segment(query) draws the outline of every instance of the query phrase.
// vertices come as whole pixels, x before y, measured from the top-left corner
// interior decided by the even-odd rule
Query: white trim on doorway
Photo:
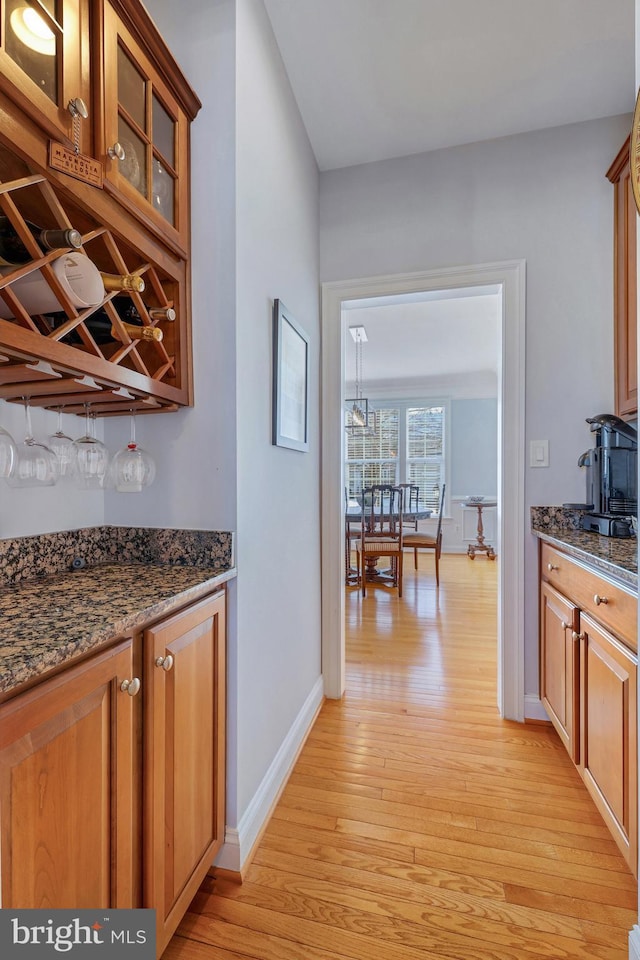
[[[499,415],[498,538],[499,588],[498,617],[498,705],[502,716],[521,722],[524,718],[524,480],[525,320],[525,260],[446,268],[430,271],[324,283],[322,287],[322,658],[325,696],[338,699],[344,691],[345,661],[345,621],[343,526],[344,480],[342,444],[344,388],[343,306],[347,301],[497,284],[502,290],[501,362],[499,372]]]

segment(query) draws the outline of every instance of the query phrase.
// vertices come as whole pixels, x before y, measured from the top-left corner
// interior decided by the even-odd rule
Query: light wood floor
[[[496,565],[483,558],[443,557],[439,593],[434,586],[431,555],[424,554],[417,577],[408,561],[402,602],[384,587],[371,588],[364,603],[355,589],[348,594],[348,687],[343,701],[325,703],[241,886],[222,878],[207,880],[164,955],[167,960],[457,960],[627,960],[627,933],[637,919],[637,886],[552,728],[500,721],[495,709],[495,629]]]

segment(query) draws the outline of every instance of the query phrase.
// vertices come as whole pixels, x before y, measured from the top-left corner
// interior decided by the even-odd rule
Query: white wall
[[[186,5],[169,0],[148,0],[148,9],[204,105],[192,128],[192,242],[195,408],[174,415],[138,418],[139,439],[158,459],[158,479],[144,496],[107,494],[107,517],[110,522],[236,529],[238,580],[231,584],[228,630],[228,826],[237,827],[320,674],[318,171],[261,0],[192,0]],[[301,453],[271,446],[271,313],[273,298],[281,298],[311,338],[310,453]],[[111,422],[106,426],[111,440],[121,428]]]
[[[497,469],[498,458],[497,439],[497,400],[489,398],[475,399],[452,399],[450,411],[451,420],[450,435],[450,476],[449,493],[451,497],[463,497],[471,495],[495,496],[498,488]]]
[[[0,538],[10,538],[101,525],[104,521],[104,495],[99,491],[82,491],[70,484],[61,482],[52,487],[19,489],[10,487],[5,480],[0,480]],[[25,416],[23,405],[0,401],[0,425],[11,434],[18,445],[22,442],[25,432]],[[35,440],[46,443],[48,436],[57,430],[57,414],[32,406],[31,418]],[[75,439],[85,434],[85,419],[72,415],[62,415],[62,431]],[[97,436],[101,432],[98,424]]]
[[[320,673],[319,375],[318,196],[317,167],[274,40],[262,0],[246,0],[237,5],[237,160],[238,524],[239,750],[238,809],[245,809]],[[310,337],[310,453],[271,446],[271,314],[273,299],[280,297]]]
[[[575,462],[590,440],[584,417],[613,407],[613,339],[612,310],[613,210],[612,189],[604,174],[629,131],[629,116],[622,116],[324,173],[320,177],[321,247],[321,281],[330,281],[524,258],[527,264],[526,439],[550,439],[550,469],[526,470],[525,506],[578,501],[584,497],[584,480]],[[526,546],[526,580],[525,693],[537,694],[537,542],[528,536]]]

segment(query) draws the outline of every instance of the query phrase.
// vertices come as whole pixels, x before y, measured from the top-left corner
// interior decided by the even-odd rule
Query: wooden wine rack
[[[190,404],[188,304],[184,303],[187,288],[186,261],[165,256],[161,262],[150,262],[140,251],[140,245],[95,221],[85,206],[76,204],[72,194],[60,195],[45,175],[27,169],[20,176],[0,182],[0,210],[8,217],[33,260],[0,275],[0,296],[15,315],[11,320],[0,319],[0,400],[21,401],[27,397],[32,405],[62,410],[66,413],[84,413],[87,403],[95,416],[122,415],[128,411],[159,412]],[[104,274],[135,274],[145,279],[145,293],[106,294],[102,304],[80,312],[65,293],[52,268],[52,263],[69,250],[55,250],[44,255],[24,221],[30,220],[44,227],[77,229],[82,235],[82,250]],[[31,316],[21,302],[15,281],[38,269],[59,303],[59,312],[68,318],[52,331],[44,316]],[[131,340],[111,300],[129,295],[144,324],[162,327],[163,341]],[[99,345],[95,340],[86,322],[90,315],[103,307],[120,342]],[[148,309],[152,307],[174,307],[177,316],[175,322],[151,320]],[[82,342],[76,346],[61,342],[73,330]]]

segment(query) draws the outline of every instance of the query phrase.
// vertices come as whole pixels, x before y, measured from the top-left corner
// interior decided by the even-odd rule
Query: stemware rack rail
[[[189,403],[186,341],[188,337],[185,312],[186,263],[161,256],[156,264],[135,245],[135,239],[118,234],[109,225],[94,222],[89,212],[67,197],[64,201],[42,173],[28,173],[0,183],[0,211],[8,218],[32,259],[26,264],[2,268],[0,275],[0,300],[7,304],[14,315],[10,320],[0,319],[0,399],[21,402],[28,397],[31,404],[83,415],[86,403],[90,403],[92,415],[102,416],[174,410]],[[101,304],[84,310],[76,308],[53,271],[54,261],[69,250],[41,251],[27,224],[27,219],[56,228],[76,228],[82,235],[82,246],[78,252],[86,254],[104,274],[142,276],[145,282],[145,292],[106,293]],[[16,281],[38,270],[60,304],[55,329],[46,315],[31,315],[22,303]],[[131,339],[114,304],[117,296],[119,304],[128,296],[144,325],[162,327],[163,341]],[[102,310],[111,322],[116,340],[107,344],[97,343],[87,322],[93,313]],[[153,320],[148,311],[150,307],[176,309],[176,321]],[[71,332],[81,339],[78,345],[62,342]]]

